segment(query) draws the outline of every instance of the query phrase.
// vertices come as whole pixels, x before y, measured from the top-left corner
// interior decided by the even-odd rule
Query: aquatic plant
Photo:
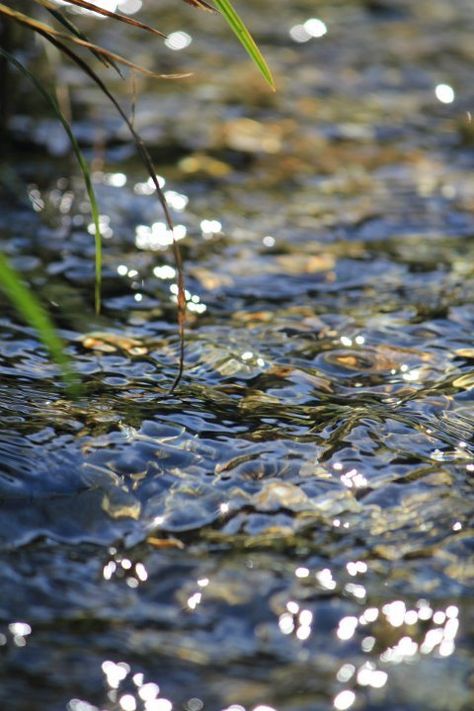
[[[79,54],[80,50],[85,49],[108,68],[112,68],[121,75],[120,67],[124,66],[151,76],[167,79],[179,79],[183,74],[161,74],[150,70],[120,55],[92,42],[69,18],[54,0],[31,0],[30,4],[38,6],[52,17],[61,29],[38,18],[31,12],[27,14],[0,1],[0,19],[7,31],[10,23],[19,24],[30,32],[41,36],[59,50],[61,56],[73,61],[100,89],[112,103],[127,126],[138,153],[153,183],[164,213],[168,229],[173,236],[173,223],[162,189],[158,182],[154,165],[146,146],[123,109],[100,76],[93,67],[89,57]],[[73,370],[60,339],[49,316],[35,295],[24,283],[5,255],[0,253],[0,287],[25,321],[35,328],[41,340],[60,369],[66,382],[71,386],[74,379]],[[61,110],[53,92],[27,68],[9,48],[0,44],[0,57],[30,80],[65,129],[82,173],[89,201],[94,228],[95,250],[95,285],[94,294],[96,311],[100,312],[102,259],[102,238],[99,215],[99,209],[88,164],[83,155],[70,123]],[[214,7],[204,0],[184,0],[190,5],[209,12],[219,10],[270,86],[275,87],[269,67],[245,25],[229,0],[213,0]],[[172,246],[177,273],[178,290],[177,301],[180,350],[178,371],[171,390],[175,388],[181,378],[184,365],[184,330],[186,305],[182,259],[178,245],[173,237]],[[85,0],[68,0],[68,4],[76,6],[84,11],[94,12],[113,20],[152,33],[161,38],[166,38],[165,34],[147,24],[111,10],[105,9]]]

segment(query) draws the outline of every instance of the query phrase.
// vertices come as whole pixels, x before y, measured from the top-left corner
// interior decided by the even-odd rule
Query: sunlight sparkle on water
[[[391,625],[395,627],[399,627],[403,624],[406,612],[406,607],[404,602],[399,600],[389,603],[383,606],[382,610]]]
[[[342,483],[348,488],[363,488],[367,486],[368,482],[364,475],[361,474],[354,468],[344,474],[340,478]]]
[[[172,703],[167,699],[163,699],[159,698],[157,699],[150,700],[145,703],[145,711],[170,711],[173,707]]]
[[[126,694],[120,698],[119,704],[123,711],[135,711],[137,707],[137,703],[135,697],[130,694]]]
[[[198,592],[197,592],[188,598],[187,603],[188,607],[192,610],[195,610],[200,603],[202,598],[202,593]]]
[[[192,295],[188,290],[184,290],[184,294],[186,301],[188,310],[199,314],[203,313],[207,310],[207,306],[200,302],[200,297],[197,295]],[[177,297],[179,289],[178,284],[174,283],[175,284],[171,284],[169,288],[172,295],[172,301],[177,303]]]
[[[356,696],[354,692],[350,690],[344,690],[337,695],[334,700],[334,707],[339,711],[344,711],[350,708],[353,704],[356,698]]]
[[[176,211],[183,211],[186,207],[190,199],[185,195],[172,190],[165,191],[165,197],[170,207],[171,207]]]
[[[395,664],[399,664],[407,659],[416,655],[418,651],[418,645],[410,636],[403,636],[395,646],[389,648],[380,655],[380,660],[383,662]],[[440,629],[441,637],[437,640],[436,644],[442,640],[442,632]]]
[[[190,45],[192,41],[192,37],[187,33],[183,31],[177,31],[171,33],[165,41],[165,45],[170,49],[177,51],[184,49]]]
[[[119,4],[119,0],[89,0],[90,3],[100,8],[114,13],[117,9]],[[75,6],[71,6],[71,11],[78,14],[93,15],[98,19],[105,19],[104,16],[94,12],[94,11],[88,9]],[[56,0],[57,5],[69,5],[71,4],[63,0]]]
[[[136,564],[135,568],[135,572],[138,578],[141,582],[145,582],[148,578],[148,574],[146,569],[142,562],[140,562]]]
[[[366,596],[366,590],[364,586],[359,584],[349,583],[345,585],[344,590],[355,597],[357,599],[364,599]]]
[[[300,641],[301,642],[303,642],[310,637],[311,633],[311,627],[299,627],[296,631],[296,635]]]
[[[154,193],[156,189],[154,182],[151,177],[145,182],[139,182],[135,184],[134,188],[134,192],[139,195],[150,195]],[[161,175],[156,175],[156,179],[158,184],[160,188],[164,188],[166,181]]]
[[[348,640],[352,638],[354,634],[358,624],[358,619],[352,616],[348,616],[341,619],[338,626],[337,633],[338,638],[342,640]]]
[[[372,663],[368,662],[359,669],[357,676],[357,683],[362,686],[370,686],[374,688],[381,688],[386,684],[388,677],[387,673],[376,669]]]
[[[294,631],[295,627],[293,616],[290,612],[284,612],[279,618],[278,624],[282,634],[289,635]]]
[[[27,623],[23,622],[13,622],[8,625],[8,628],[12,635],[16,636],[20,636],[22,637],[27,636],[31,634],[32,630],[31,626]]]
[[[164,265],[162,266],[158,266],[154,267],[153,272],[156,277],[160,279],[167,280],[176,278],[176,269],[168,265]]]
[[[367,564],[362,561],[352,561],[346,564],[347,571],[351,576],[355,576],[358,574],[362,574],[367,572],[368,568]]]
[[[88,0],[93,4],[102,9],[112,12],[119,11],[127,15],[133,15],[140,11],[143,5],[142,0]],[[88,9],[75,6],[71,6],[71,9],[74,13],[88,15],[92,15],[98,19],[106,19],[105,16]],[[69,5],[71,4],[63,0],[56,0],[57,5]]]
[[[120,11],[125,14],[130,15],[135,14],[141,10],[143,4],[142,0],[119,0],[118,6]]]
[[[300,614],[299,619],[300,625],[297,630],[296,633],[297,638],[301,641],[304,641],[310,637],[312,629],[311,627],[311,623],[304,624],[302,621],[301,616],[309,613],[308,619],[312,620],[312,612],[305,610]]]
[[[298,618],[300,625],[305,626],[309,626],[312,624],[313,618],[313,613],[309,610],[306,609],[301,611],[298,617]]]
[[[404,620],[404,624],[409,625],[413,625],[417,623],[418,619],[418,613],[414,610],[408,610],[405,615]]]
[[[379,615],[379,610],[375,606],[371,608],[367,608],[364,612],[359,619],[360,624],[364,625],[376,621]]]
[[[187,711],[201,711],[204,707],[204,703],[200,698],[194,697],[189,699],[186,703],[184,707]]]
[[[292,27],[289,31],[290,36],[296,43],[305,43],[315,38],[319,38],[323,36],[327,33],[327,26],[323,21],[317,18],[310,18],[302,24],[298,24]]]
[[[169,230],[165,222],[154,222],[151,226],[145,225],[138,225],[136,228],[135,243],[138,248],[145,250],[147,249],[155,251],[170,246],[174,241],[178,241],[184,238],[187,233],[187,228],[182,224],[175,225],[173,232]]]
[[[319,583],[322,587],[328,590],[332,590],[336,588],[336,583],[333,578],[331,570],[326,568],[314,574]]]
[[[67,705],[67,711],[99,711],[96,706],[94,706],[85,701],[78,699],[73,698],[69,701]]]
[[[339,682],[344,683],[350,680],[356,671],[356,667],[352,664],[346,663],[341,667],[337,673],[336,677]]]
[[[143,673],[137,673],[133,674],[132,680],[137,690],[130,689],[128,694],[127,692],[118,699],[116,691],[131,671],[130,666],[124,662],[115,663],[111,661],[105,661],[102,665],[102,670],[106,676],[109,687],[113,691],[109,691],[108,696],[111,701],[115,703],[118,701],[119,707],[124,711],[134,711],[138,708],[142,708],[146,711],[171,711],[172,707],[172,703],[166,698],[157,698],[160,691],[158,684],[151,682],[144,683],[144,677]],[[78,711],[77,707],[71,707],[71,711]],[[129,692],[133,690],[134,694]]]
[[[102,237],[106,239],[110,239],[113,235],[113,231],[110,225],[110,216],[106,215],[99,215],[99,227]],[[90,223],[87,228],[90,235],[95,235],[96,229],[94,223]]]
[[[295,576],[299,578],[305,578],[309,576],[309,569],[305,567],[298,567],[295,571]]]
[[[117,566],[116,562],[114,561],[110,561],[104,566],[103,571],[103,576],[105,580],[110,580],[115,572],[116,572]]]
[[[123,662],[116,663],[108,660],[102,663],[101,667],[107,681],[108,686],[113,689],[117,689],[122,681],[125,679],[130,671],[130,666]]]
[[[222,224],[217,220],[211,220],[205,219],[201,221],[200,226],[202,232],[204,236],[216,234],[222,232]]]
[[[455,93],[453,89],[450,85],[441,83],[443,84],[438,84],[435,88],[435,93],[436,97],[440,102],[445,104],[449,104],[453,102],[455,98]]]
[[[361,643],[361,648],[363,652],[369,653],[372,651],[375,645],[376,641],[375,637],[371,636],[368,636],[363,639]]]
[[[149,681],[148,683],[142,685],[138,692],[139,697],[144,701],[147,701],[155,699],[158,696],[160,689],[158,685]]]
[[[407,382],[414,382],[420,379],[421,371],[422,373],[421,368],[415,368],[405,372],[402,377]]]
[[[312,37],[316,38],[324,36],[327,32],[327,27],[325,23],[321,20],[317,18],[309,18],[303,25],[306,32]]]
[[[103,176],[103,183],[114,187],[122,187],[126,185],[127,181],[127,177],[124,173],[119,172],[115,173],[110,173]]]
[[[426,600],[420,600],[417,602],[418,612],[418,618],[423,621],[426,621],[432,618],[433,612],[429,604]]]

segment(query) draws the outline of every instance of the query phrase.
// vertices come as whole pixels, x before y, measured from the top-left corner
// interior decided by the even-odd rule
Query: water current
[[[144,4],[142,17],[173,36],[168,43],[91,18],[78,19],[95,40],[159,71],[195,73],[179,82],[135,78],[135,124],[150,146],[172,210],[185,262],[188,314],[185,376],[176,393],[167,394],[177,365],[176,274],[160,207],[121,122],[107,102],[78,71],[50,56],[44,72],[56,72],[64,101],[72,106],[76,133],[93,167],[105,235],[103,312],[96,317],[93,306],[93,244],[87,200],[62,131],[24,83],[17,86],[17,110],[11,121],[10,172],[3,172],[0,245],[49,308],[85,385],[80,399],[71,400],[34,332],[2,301],[0,359],[0,707],[12,711],[464,711],[474,708],[473,594],[474,179],[473,9],[471,0],[335,0],[331,2],[242,0],[237,4],[274,70],[278,92],[271,94],[220,19],[172,0]],[[129,110],[131,85],[102,70]],[[127,0],[120,7],[133,13],[141,5]],[[37,100],[37,115],[22,108]],[[29,48],[32,63],[44,50]]]

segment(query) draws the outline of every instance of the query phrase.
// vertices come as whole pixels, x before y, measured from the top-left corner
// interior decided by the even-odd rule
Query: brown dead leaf
[[[115,352],[120,350],[134,356],[144,355],[148,352],[148,348],[142,344],[139,340],[133,338],[111,333],[94,332],[83,336],[82,341],[83,348],[99,351],[105,353]]]
[[[181,550],[185,548],[183,542],[175,538],[158,538],[153,536],[149,536],[146,540],[148,543],[156,548],[165,549],[173,548]]]

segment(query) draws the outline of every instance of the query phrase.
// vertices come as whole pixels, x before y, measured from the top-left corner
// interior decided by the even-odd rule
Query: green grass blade
[[[102,237],[100,227],[100,220],[98,204],[92,182],[90,171],[67,119],[61,111],[57,102],[53,95],[41,84],[33,74],[10,53],[4,50],[0,46],[0,55],[2,55],[30,80],[41,94],[65,129],[78,162],[82,173],[89,200],[95,233],[94,237],[95,241],[95,304],[96,312],[99,313],[101,301],[102,250]]]
[[[63,343],[59,337],[53,324],[47,313],[31,291],[23,282],[20,275],[12,267],[5,256],[0,251],[0,288],[5,294],[26,322],[36,330],[41,340],[49,352],[52,359],[60,369],[64,380],[71,394],[78,394],[78,380],[72,368],[70,361],[65,352]]]
[[[260,71],[263,76],[274,91],[275,85],[271,71],[267,63],[245,25],[231,4],[230,0],[212,0],[220,11],[239,40]]]

